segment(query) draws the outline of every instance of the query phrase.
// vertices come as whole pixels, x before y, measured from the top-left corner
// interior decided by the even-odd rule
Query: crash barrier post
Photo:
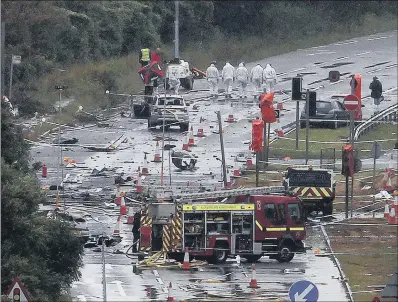
[[[127,224],[133,225],[132,224],[134,223],[133,208],[129,207],[128,210],[129,216],[128,214],[127,220]]]
[[[252,157],[251,148],[249,144],[248,156],[247,154],[246,163],[247,167],[248,167],[253,165]]]
[[[143,192],[143,188],[141,176],[139,175],[137,179],[136,186],[136,191],[137,193],[141,193]]]
[[[235,163],[233,174],[234,177],[238,177],[242,174],[240,174],[240,169],[239,169],[237,161]]]
[[[227,189],[231,189],[232,184],[231,181],[231,176],[228,168],[226,172],[227,184]]]

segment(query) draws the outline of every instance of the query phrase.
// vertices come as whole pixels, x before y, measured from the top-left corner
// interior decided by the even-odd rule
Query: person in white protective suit
[[[243,62],[241,62],[236,70],[235,75],[239,92],[239,97],[242,98],[246,98],[246,88],[248,83],[249,75],[247,68],[245,67]]]
[[[215,97],[218,96],[218,88],[219,72],[217,68],[215,66],[216,62],[214,61],[213,61],[206,71],[206,77],[209,84],[210,90],[210,95],[211,97]]]
[[[276,83],[276,73],[275,69],[270,65],[272,64],[267,64],[266,67],[263,72],[263,81],[265,84],[265,89],[266,93],[269,93],[274,92],[274,87]]]
[[[174,90],[174,93],[178,95],[180,84],[180,80],[177,75],[177,73],[176,71],[169,73],[169,82],[170,88]]]
[[[259,62],[251,71],[250,76],[250,78],[254,88],[254,97],[255,97],[261,93],[261,89],[263,74],[263,69]]]
[[[222,71],[222,78],[224,83],[225,89],[225,97],[227,97],[231,98],[232,96],[232,85],[234,78],[234,72],[235,70],[233,66],[227,61]]]

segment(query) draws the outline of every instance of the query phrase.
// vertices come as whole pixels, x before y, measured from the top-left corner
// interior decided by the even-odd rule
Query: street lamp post
[[[10,76],[9,93],[8,99],[11,100],[12,96],[12,86],[13,72],[13,68],[14,64],[20,64],[21,62],[21,56],[16,55],[12,55],[11,58]]]
[[[59,170],[60,165],[61,167],[61,178],[58,182],[57,189],[57,198],[59,198],[59,188],[62,183],[63,186],[63,168],[62,155],[63,157],[62,147],[60,142],[61,134],[61,120],[59,120],[58,127],[58,144],[60,148],[59,157],[57,165],[57,170],[58,180],[60,175]],[[56,85],[55,88],[58,91],[59,95],[59,102],[58,107],[59,115],[61,112],[62,91],[66,88],[62,85]],[[65,200],[64,198],[64,212],[66,211],[66,207]]]

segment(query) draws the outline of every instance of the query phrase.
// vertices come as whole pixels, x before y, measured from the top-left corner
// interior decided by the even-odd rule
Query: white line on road
[[[359,42],[355,40],[350,40],[352,41],[349,41],[337,43],[333,44],[336,46],[344,45],[351,44]]]
[[[333,61],[337,61],[345,59],[346,59],[350,58],[347,56],[346,57],[342,57],[334,59]]]
[[[163,280],[159,277],[160,278],[156,278],[156,279],[160,285],[164,285],[164,284]]]
[[[111,264],[107,263],[106,265],[105,263],[105,268],[111,270],[113,270],[113,268]]]
[[[115,283],[118,288],[119,292],[121,296],[126,296],[126,294],[121,284],[122,282],[118,280],[110,282],[113,283]]]
[[[359,56],[370,53],[368,50],[367,52],[363,52],[358,54],[355,54],[355,56]]]
[[[84,295],[78,295],[77,297],[78,301],[84,302],[88,302],[87,301]]]

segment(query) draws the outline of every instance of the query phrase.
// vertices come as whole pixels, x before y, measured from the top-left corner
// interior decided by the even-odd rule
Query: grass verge
[[[348,282],[354,294],[353,295],[355,301],[371,301],[373,297],[381,295],[377,292],[360,292],[374,290],[376,285],[380,285],[384,286],[392,274],[395,272],[398,265],[398,258],[396,254],[387,254],[397,252],[397,228],[392,226],[363,226],[335,225],[326,227],[327,232],[330,237],[332,247],[335,253],[341,252],[358,253],[362,255],[336,255],[342,266],[342,268],[348,279]],[[386,219],[353,219],[348,222],[363,223],[386,224]],[[360,236],[358,237],[346,237],[348,236]]]
[[[318,159],[321,157],[321,150],[323,150],[323,157],[330,159],[334,157],[337,159],[341,159],[341,150],[346,141],[349,134],[348,126],[336,129],[316,128],[309,128],[309,158]],[[389,150],[394,147],[397,141],[397,125],[383,124],[374,128],[374,130],[362,136],[359,141],[354,144],[359,151],[360,149],[359,158],[370,158],[372,146],[374,141],[378,141],[382,150]],[[286,156],[288,156],[293,159],[305,158],[305,143],[306,129],[299,129],[299,149],[295,150],[295,143],[296,131],[293,131],[287,135],[282,139],[278,139],[270,145],[270,151],[269,156],[272,157],[282,159]],[[380,135],[382,133],[383,140],[380,140]]]

